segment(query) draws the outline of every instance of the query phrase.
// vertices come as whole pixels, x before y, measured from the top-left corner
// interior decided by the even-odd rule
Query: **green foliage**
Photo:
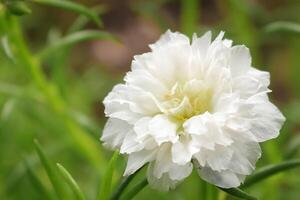
[[[66,0],[29,0],[35,3],[42,4],[42,5],[51,6],[78,13],[79,14],[86,15],[84,16],[88,17],[95,22],[98,26],[102,26],[102,22],[94,12],[86,7],[74,2]]]
[[[113,174],[116,167],[117,161],[119,154],[119,153],[117,150],[113,155],[110,161],[109,162],[107,169],[106,168],[105,174],[103,178],[99,192],[98,198],[96,199],[101,200],[105,200],[109,199],[109,196],[111,192],[112,184]]]
[[[60,179],[58,174],[57,171],[54,166],[44,153],[38,141],[36,140],[33,142],[35,143],[35,147],[41,162],[46,171],[49,178],[56,192],[56,193],[60,199],[64,199],[68,196],[67,195],[65,191],[64,186],[62,183],[61,179]]]
[[[65,180],[74,193],[76,197],[77,200],[85,200],[85,198],[81,190],[76,182],[71,175],[63,166],[58,163],[57,162],[57,167],[58,171]]]
[[[183,0],[179,1],[163,0],[125,1],[106,1],[98,5],[85,0],[80,1],[54,0],[0,0],[0,139],[1,143],[0,148],[1,163],[0,168],[0,199],[44,199],[48,200],[65,199],[144,199],[203,199],[208,200],[255,199],[252,194],[259,199],[279,200],[284,199],[297,199],[300,195],[299,162],[300,89],[299,79],[300,15],[300,5],[298,1],[278,2],[279,7],[271,2],[264,4],[257,1],[243,0],[210,1]],[[165,193],[148,188],[144,171],[122,178],[126,159],[120,159],[117,152],[110,158],[110,152],[105,150],[98,139],[106,119],[103,113],[101,102],[113,85],[119,82],[126,70],[98,62],[98,41],[114,42],[113,50],[109,44],[106,49],[109,55],[118,54],[121,48],[121,57],[129,57],[123,47],[130,47],[130,52],[141,51],[126,43],[122,46],[118,38],[107,30],[114,30],[120,38],[131,42],[133,38],[145,48],[144,39],[140,38],[141,32],[154,41],[150,36],[156,37],[170,27],[173,31],[179,30],[191,36],[193,32],[203,32],[209,29],[215,32],[222,30],[226,31],[226,36],[238,44],[246,44],[250,49],[256,67],[267,67],[271,74],[272,101],[284,110],[287,121],[279,138],[262,145],[263,153],[256,171],[246,179],[245,183],[239,188],[217,190],[217,188],[203,181],[194,173],[173,191]],[[54,162],[62,162],[76,178],[76,182],[66,168]],[[33,138],[39,138],[44,144],[42,148],[39,142],[32,143]],[[68,15],[63,11],[72,11]],[[96,55],[90,59],[91,53]],[[129,64],[124,62],[124,68]]]
[[[241,187],[244,188],[244,187],[248,187],[265,179],[275,174],[298,167],[300,166],[300,160],[289,160],[291,161],[286,161],[282,163],[263,167],[264,168],[259,169],[254,173],[250,176],[248,178]]]
[[[245,192],[238,188],[231,188],[227,189],[223,188],[218,188],[225,192],[231,195],[240,199],[251,200],[256,200],[258,199],[254,197]]]

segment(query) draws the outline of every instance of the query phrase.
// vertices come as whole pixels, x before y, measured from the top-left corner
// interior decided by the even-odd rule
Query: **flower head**
[[[248,48],[242,45],[232,46],[232,40],[223,39],[224,32],[220,33],[215,40],[211,41],[211,33],[208,32],[198,39],[195,35],[191,43],[184,34],[167,31],[158,41],[150,46],[151,52],[135,56],[130,70],[125,77],[125,83],[116,85],[104,100],[105,112],[108,119],[101,139],[105,145],[113,149],[120,149],[120,153],[128,155],[128,162],[124,175],[130,175],[149,162],[147,178],[149,183],[154,187],[165,190],[175,187],[176,183],[189,176],[194,165],[202,179],[220,187],[227,188],[239,186],[246,176],[254,170],[256,162],[261,155],[259,143],[277,137],[280,129],[285,119],[281,112],[268,100],[269,73],[251,67],[251,58]]]

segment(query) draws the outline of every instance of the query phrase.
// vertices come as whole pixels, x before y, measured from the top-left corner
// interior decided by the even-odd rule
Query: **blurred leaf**
[[[115,169],[116,165],[116,162],[120,152],[116,151],[115,152],[110,160],[107,168],[102,182],[100,188],[97,200],[105,200],[109,199],[109,196],[111,192],[112,184],[113,173]]]
[[[200,8],[199,10],[200,5],[198,0],[181,0],[181,13],[180,18],[181,30],[186,34],[189,36],[193,36],[192,35],[195,31],[198,23],[198,19],[200,14]]]
[[[62,175],[74,193],[77,199],[80,200],[84,200],[85,198],[81,190],[80,189],[80,188],[74,179],[71,175],[63,166],[58,163],[57,164],[58,172]]]
[[[1,43],[5,54],[8,58],[14,62],[16,62],[15,59],[15,58],[12,52],[11,47],[8,41],[8,37],[6,36],[2,36],[1,39]]]
[[[8,118],[12,112],[15,106],[16,102],[17,101],[13,98],[12,98],[8,100],[7,100],[4,105],[1,113],[0,119],[2,120]]]
[[[285,158],[290,158],[294,156],[300,148],[300,133],[299,133],[294,137],[293,137],[287,146],[287,149],[284,155]]]
[[[124,191],[128,186],[133,179],[138,173],[140,171],[145,167],[145,165],[143,166],[134,173],[128,176],[123,178],[121,182],[118,186],[113,194],[111,195],[110,200],[119,200],[121,196]]]
[[[292,169],[296,167],[300,166],[300,161],[299,159],[297,160],[292,160],[283,162],[279,164],[270,165],[265,167],[260,168],[260,169],[255,172],[250,176],[246,179],[243,185],[241,185],[241,188],[249,187],[250,186],[271,176],[284,171]]]
[[[270,34],[271,33],[283,33],[294,34],[300,36],[300,25],[299,23],[295,23],[286,21],[276,21],[278,22],[273,22],[267,25],[266,26],[264,29],[265,32]]]
[[[44,199],[50,200],[54,199],[52,195],[48,192],[46,188],[41,181],[36,175],[33,170],[29,164],[27,160],[24,160],[24,163],[26,168],[27,174],[33,186],[36,190],[43,198]]]
[[[144,187],[148,185],[148,183],[147,179],[145,179],[143,180],[133,187],[129,192],[125,193],[123,197],[120,199],[125,200],[130,200],[134,198]]]
[[[24,1],[20,0],[7,0],[9,1],[5,1],[6,6],[10,12],[11,13],[14,15],[20,16],[28,14],[32,13],[31,12],[31,10]]]
[[[85,15],[87,17],[94,21],[98,26],[102,26],[102,22],[101,22],[100,18],[98,18],[97,14],[92,11],[91,9],[87,8],[84,6],[79,4],[72,1],[62,0],[30,0],[33,2],[49,6],[52,6],[75,12],[79,14]]]
[[[60,180],[56,170],[50,161],[46,156],[43,151],[40,144],[39,144],[38,140],[34,140],[36,150],[41,161],[41,162],[44,167],[51,182],[59,198],[63,200],[65,199],[66,195],[64,188],[64,187],[61,182],[61,180]]]
[[[73,33],[67,36],[57,40],[57,41],[42,51],[40,55],[41,58],[48,57],[46,56],[51,55],[51,53],[56,51],[61,48],[64,48],[77,43],[84,41],[96,39],[102,39],[111,40],[116,42],[118,40],[113,35],[109,33],[104,31],[84,30],[85,31],[81,31],[74,33]]]
[[[254,197],[245,192],[238,188],[231,188],[225,189],[227,188],[220,188],[220,187],[218,188],[225,192],[231,195],[240,199],[251,200],[256,200],[258,199]]]
[[[70,27],[68,31],[68,33],[70,33],[75,32],[80,30],[88,23],[90,18],[81,15],[81,16],[78,17]],[[90,9],[91,10],[98,16],[104,13],[107,9],[105,6],[99,5],[95,7]]]

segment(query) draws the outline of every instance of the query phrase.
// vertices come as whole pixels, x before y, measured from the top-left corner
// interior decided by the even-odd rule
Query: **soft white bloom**
[[[251,67],[251,57],[248,48],[242,45],[232,46],[232,40],[223,39],[224,32],[220,33],[215,40],[211,41],[211,31],[198,38],[194,36],[192,42],[183,34],[167,31],[158,41],[150,46],[151,52],[135,56],[130,70],[125,77],[125,83],[116,85],[104,100],[105,114],[109,118],[103,132],[102,139],[104,145],[128,155],[128,161],[124,176],[132,174],[144,165],[149,162],[147,178],[151,186],[163,190],[174,188],[177,183],[190,175],[194,164],[201,178],[219,187],[227,188],[239,186],[246,176],[254,170],[256,162],[261,155],[259,143],[277,137],[280,129],[285,119],[279,110],[269,101],[268,97],[270,78],[268,72],[261,71]]]

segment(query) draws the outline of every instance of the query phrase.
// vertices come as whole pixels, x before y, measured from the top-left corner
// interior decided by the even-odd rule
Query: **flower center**
[[[188,119],[196,115],[198,115],[211,110],[212,89],[205,85],[204,81],[195,79],[190,81],[183,84],[176,83],[172,88],[168,94],[166,94],[164,103],[163,104],[167,114],[173,119],[182,124]]]

